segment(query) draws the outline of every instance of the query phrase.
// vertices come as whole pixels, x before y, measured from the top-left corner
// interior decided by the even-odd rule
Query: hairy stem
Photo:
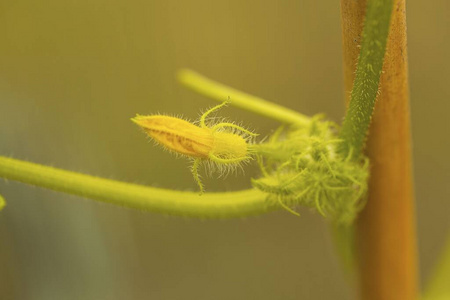
[[[367,5],[367,9],[364,27],[362,34],[362,39],[358,63],[356,70],[356,74],[351,93],[351,98],[347,112],[341,129],[340,136],[344,141],[341,151],[345,157],[352,148],[355,157],[358,157],[363,149],[371,120],[377,94],[386,46],[389,29],[391,13],[393,5],[393,0],[370,0]]]
[[[205,77],[189,69],[183,69],[178,72],[178,78],[183,85],[199,93],[218,101],[225,101],[229,99],[231,105],[247,110],[266,117],[272,119],[285,123],[289,123],[295,125],[302,125],[307,124],[311,121],[309,117],[295,111],[246,93],[240,91]]]
[[[206,193],[201,196],[197,193],[182,191],[177,191],[143,186],[86,175],[0,156],[0,177],[54,190],[126,207],[141,210],[171,215],[205,218],[222,218],[243,217],[260,214],[280,208],[268,202],[264,193],[253,189],[235,192],[213,193]]]
[[[374,15],[368,11],[381,4],[391,7],[384,10],[386,15],[394,3],[384,64],[380,84],[380,94],[376,104],[366,148],[371,164],[371,175],[369,181],[369,194],[367,205],[357,220],[357,238],[361,299],[384,299],[388,300],[407,299],[417,299],[417,257],[412,179],[408,88],[405,7],[405,0],[384,1],[372,0],[363,1],[341,0],[346,90],[348,95],[354,78],[354,67],[358,59],[358,44],[360,40],[364,16],[367,9],[366,25],[376,26],[376,22],[387,22],[385,17],[379,16],[378,21],[370,20]],[[362,66],[366,71],[357,71],[354,85],[358,92],[352,90],[351,101],[368,101],[368,104],[357,105],[350,103],[354,117],[346,119],[343,137],[350,141],[349,145],[356,148],[364,146],[364,134],[358,132],[353,124],[367,125],[370,120],[370,112],[358,112],[357,108],[366,109],[374,104],[377,83],[372,80],[361,82],[362,75],[368,76],[372,73]],[[369,62],[371,58],[363,53],[365,44],[363,40],[359,62]],[[370,83],[369,91],[373,98],[368,98],[360,88]],[[364,31],[362,39],[368,38]],[[351,133],[356,135],[353,139]]]

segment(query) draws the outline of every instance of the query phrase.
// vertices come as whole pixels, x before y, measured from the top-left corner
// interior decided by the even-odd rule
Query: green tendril
[[[246,93],[212,80],[194,71],[187,69],[183,69],[178,72],[178,78],[181,83],[187,87],[205,96],[221,102],[228,98],[231,105],[247,110],[266,117],[272,119],[285,123],[301,125],[306,125],[309,121],[309,117],[295,111]]]
[[[203,218],[224,218],[243,217],[260,214],[277,209],[279,205],[274,205],[266,201],[266,195],[260,191],[252,189],[234,192],[212,193],[206,193],[201,196],[196,192],[178,191],[149,187],[86,175],[28,162],[21,161],[5,157],[0,157],[0,177],[9,179],[53,190],[84,197],[125,207],[169,215]]]

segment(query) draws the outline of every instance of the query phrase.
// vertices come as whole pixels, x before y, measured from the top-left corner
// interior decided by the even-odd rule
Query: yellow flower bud
[[[219,171],[223,173],[227,173],[236,169],[240,163],[247,161],[251,159],[249,152],[249,143],[255,134],[235,124],[227,122],[223,122],[215,124],[206,124],[206,117],[211,113],[227,104],[227,101],[205,112],[200,119],[199,126],[182,119],[164,115],[137,116],[131,120],[139,125],[150,137],[167,149],[180,154],[185,155],[194,159],[194,163],[192,170],[193,175],[202,193],[203,188],[198,171],[198,167],[202,161],[213,162],[212,166],[216,166]]]

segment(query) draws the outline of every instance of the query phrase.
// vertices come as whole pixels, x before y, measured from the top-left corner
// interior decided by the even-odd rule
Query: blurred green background
[[[179,86],[174,76],[177,69],[188,67],[224,83],[310,115],[323,111],[333,120],[340,121],[344,113],[340,14],[338,1],[247,1],[87,0],[44,1],[0,1],[0,154],[100,176],[156,186],[179,189],[197,189],[184,159],[177,159],[151,144],[129,118],[137,114],[164,112],[196,119],[200,111],[216,103]],[[0,299],[354,299],[354,291],[346,282],[333,248],[327,226],[317,214],[302,209],[300,219],[284,211],[243,220],[207,221],[170,217],[130,210],[11,182],[0,181],[0,192],[9,203],[0,214]],[[450,5],[446,0],[428,2],[413,0],[407,3],[411,96],[419,244],[422,284],[429,274],[450,227],[449,152],[448,122],[450,65],[449,19]],[[265,136],[277,127],[277,123],[235,108],[225,108],[221,113],[254,129]],[[258,172],[250,166],[244,176],[205,180],[208,191],[249,188],[249,178]]]

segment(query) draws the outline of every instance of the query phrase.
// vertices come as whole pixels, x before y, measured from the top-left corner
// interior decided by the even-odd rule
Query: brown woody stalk
[[[382,75],[380,82],[380,94],[377,101],[366,147],[366,152],[371,162],[371,176],[369,184],[369,197],[368,202],[357,223],[357,242],[360,277],[360,291],[362,299],[402,300],[417,299],[418,295],[417,281],[417,257],[412,179],[410,124],[406,35],[405,0],[395,0]],[[359,52],[359,47],[365,12],[366,1],[358,0],[341,0],[342,27],[343,33],[345,89],[348,102],[352,86]]]

